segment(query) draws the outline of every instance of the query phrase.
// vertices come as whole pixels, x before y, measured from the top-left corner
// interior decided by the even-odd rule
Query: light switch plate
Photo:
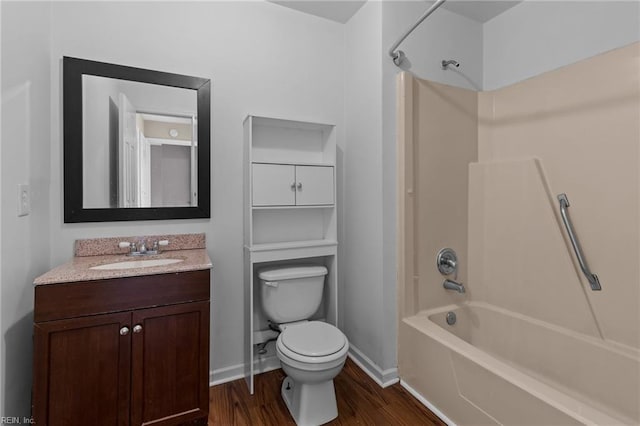
[[[30,212],[30,192],[28,184],[18,184],[18,216],[27,216]]]

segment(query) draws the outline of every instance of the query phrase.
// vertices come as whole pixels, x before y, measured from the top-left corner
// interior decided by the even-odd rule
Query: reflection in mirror
[[[83,75],[83,208],[185,207],[197,205],[197,92],[193,90],[169,87],[89,75]]]
[[[203,218],[210,217],[210,79],[67,57],[63,57],[64,157],[64,223],[83,222]]]

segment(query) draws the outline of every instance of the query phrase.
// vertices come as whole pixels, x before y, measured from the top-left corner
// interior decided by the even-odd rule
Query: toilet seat
[[[332,325],[319,321],[312,321],[301,324],[288,327],[281,333],[277,340],[277,347],[281,353],[291,359],[301,362],[311,364],[317,364],[331,362],[345,356],[348,350],[348,341],[342,332],[337,328]]]

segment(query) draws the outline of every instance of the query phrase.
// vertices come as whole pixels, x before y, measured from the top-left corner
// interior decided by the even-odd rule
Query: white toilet
[[[345,362],[349,346],[346,336],[337,328],[325,322],[308,320],[318,309],[322,300],[326,267],[309,265],[271,267],[259,270],[261,301],[265,315],[282,330],[276,341],[276,352],[286,376],[281,387],[282,397],[297,425],[304,426],[314,426],[329,422],[338,416],[333,379],[341,370]]]

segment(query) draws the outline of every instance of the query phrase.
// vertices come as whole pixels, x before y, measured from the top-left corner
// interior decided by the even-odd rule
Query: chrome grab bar
[[[601,291],[601,286],[598,277],[594,274],[591,273],[584,259],[581,248],[575,234],[570,220],[568,216],[567,209],[570,205],[567,197],[565,193],[562,193],[557,196],[560,206],[560,213],[570,239],[577,258],[583,273],[589,282],[592,290],[595,291]]]

